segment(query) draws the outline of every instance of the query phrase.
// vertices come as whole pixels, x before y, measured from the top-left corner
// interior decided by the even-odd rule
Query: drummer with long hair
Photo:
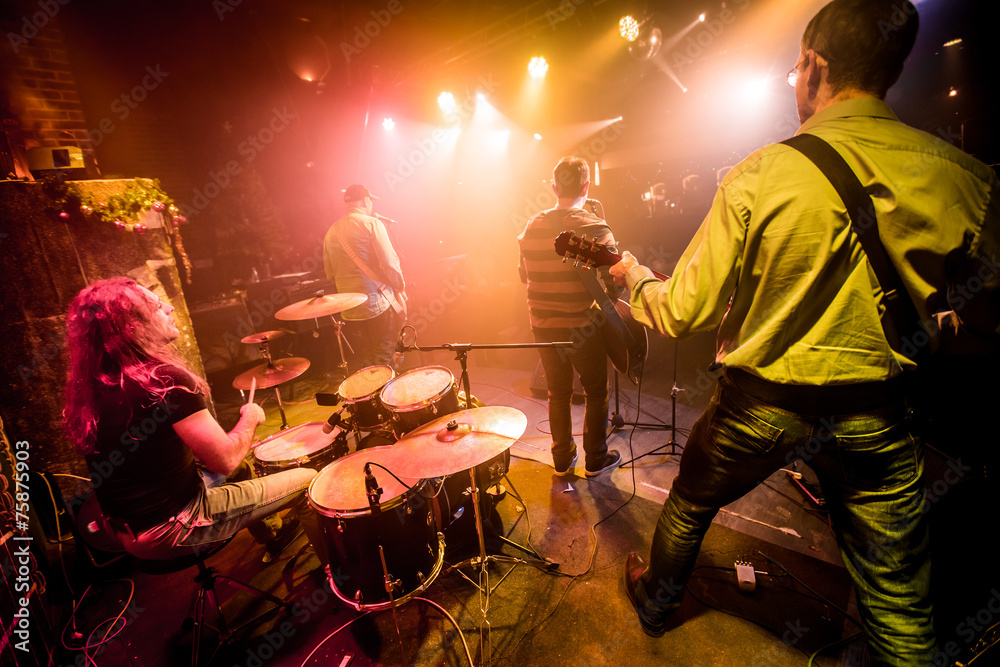
[[[262,407],[252,402],[242,406],[239,422],[227,434],[206,407],[207,384],[180,359],[171,343],[180,335],[172,314],[175,308],[130,278],[117,277],[95,281],[79,293],[70,304],[67,319],[68,374],[63,417],[67,434],[87,463],[99,505],[128,553],[151,560],[172,558],[208,548],[258,521],[293,506],[323,565],[328,562],[316,515],[305,504],[305,491],[317,472],[308,468],[296,468],[255,479],[212,486],[205,483],[196,462],[213,473],[228,476],[246,459],[257,426],[266,418]]]

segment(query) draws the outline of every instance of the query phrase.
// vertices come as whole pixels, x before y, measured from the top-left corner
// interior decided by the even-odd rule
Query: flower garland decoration
[[[138,235],[145,235],[149,229],[142,221],[147,211],[152,210],[163,215],[165,223],[163,227],[173,249],[179,260],[179,268],[185,283],[190,285],[192,268],[178,228],[188,220],[163,190],[158,179],[135,178],[119,193],[108,196],[105,200],[97,200],[91,193],[85,192],[73,182],[49,181],[44,184],[47,194],[60,210],[58,216],[61,221],[68,223],[72,217],[69,210],[78,204],[80,213],[85,218],[112,224],[120,231],[130,231]]]

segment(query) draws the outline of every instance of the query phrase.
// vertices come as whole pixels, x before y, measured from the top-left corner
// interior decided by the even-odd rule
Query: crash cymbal
[[[310,360],[303,358],[290,357],[276,360],[269,366],[267,362],[261,364],[237,376],[233,382],[233,387],[242,390],[250,390],[253,378],[257,380],[256,385],[258,389],[269,388],[295,378],[304,373],[310,366]]]
[[[523,434],[528,420],[522,411],[504,406],[488,406],[469,409],[443,416],[407,434],[395,444],[387,455],[390,460],[386,464],[394,473],[402,477],[417,478],[430,478],[453,474],[475,467],[506,451]]]
[[[257,344],[273,340],[285,335],[287,332],[280,330],[272,330],[249,335],[241,339],[241,343],[253,344]]]
[[[336,294],[315,296],[311,298],[291,304],[277,311],[274,317],[280,320],[306,320],[334,314],[344,311],[364,303],[368,297],[361,293],[340,293]]]

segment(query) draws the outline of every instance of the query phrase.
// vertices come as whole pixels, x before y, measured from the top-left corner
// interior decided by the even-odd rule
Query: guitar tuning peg
[[[562,258],[562,263],[564,263],[565,264],[569,258],[569,256],[568,255],[564,255]]]
[[[578,259],[573,263],[574,268],[578,268],[580,264],[580,259]]]
[[[574,237],[571,237],[566,245],[570,246],[574,246],[578,244],[578,239]]]

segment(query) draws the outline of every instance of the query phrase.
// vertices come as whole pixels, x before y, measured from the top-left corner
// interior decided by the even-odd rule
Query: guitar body
[[[615,369],[629,378],[633,384],[638,385],[648,350],[648,337],[646,328],[633,318],[629,304],[621,299],[614,301],[614,308],[618,317],[606,317],[602,328],[604,333],[608,355]]]

